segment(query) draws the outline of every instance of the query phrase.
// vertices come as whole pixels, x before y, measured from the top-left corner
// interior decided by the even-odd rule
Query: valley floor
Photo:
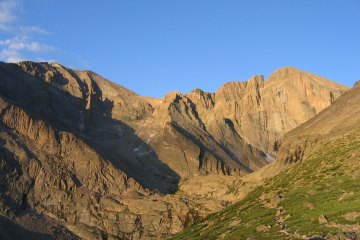
[[[295,164],[273,178],[266,180],[264,184],[254,189],[242,200],[217,213],[209,215],[200,222],[189,227],[183,232],[173,237],[173,239],[296,239],[359,239],[360,233],[360,132],[356,131],[326,144],[301,162]]]

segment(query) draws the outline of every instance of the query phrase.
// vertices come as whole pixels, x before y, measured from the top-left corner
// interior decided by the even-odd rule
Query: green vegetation
[[[241,187],[244,183],[240,180],[236,181],[235,181],[228,185],[227,184],[227,189],[226,194],[232,194],[237,195],[239,192],[239,188],[241,188]]]
[[[343,226],[348,225],[359,226],[360,220],[360,132],[356,132],[325,144],[306,159],[291,166],[285,171],[266,181],[264,185],[253,190],[243,200],[232,205],[217,213],[211,214],[200,222],[189,227],[172,239],[297,239],[305,236],[309,237],[317,235],[336,235],[344,231]],[[228,186],[228,192],[237,191],[238,186]]]
[[[228,207],[222,211],[208,216],[199,223],[188,228],[182,233],[174,237],[174,239],[217,239],[223,235],[226,235],[226,239],[234,239],[245,238],[253,235],[257,232],[256,228],[260,225],[269,226],[275,226],[275,218],[276,210],[264,207],[259,199],[263,190],[263,187],[258,187],[247,197],[241,201]],[[271,228],[271,232],[264,232],[260,235],[264,237],[263,239],[269,239],[276,234],[279,236],[277,227]],[[244,228],[239,228],[242,223],[246,223]]]

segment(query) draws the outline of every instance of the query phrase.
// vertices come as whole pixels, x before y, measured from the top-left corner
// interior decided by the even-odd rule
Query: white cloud
[[[55,49],[54,47],[43,42],[46,36],[52,34],[49,31],[38,26],[28,25],[21,25],[22,15],[24,12],[22,2],[26,0],[0,0],[0,61],[11,62],[17,62],[27,60],[52,62],[56,60],[49,60],[63,56],[67,56],[75,62],[73,64],[81,66],[81,67],[90,68],[90,65],[85,58],[78,54],[64,50]]]
[[[8,30],[10,26],[11,22],[12,22],[17,18],[14,12],[15,10],[18,5],[18,1],[16,0],[1,0],[0,5],[0,30]]]
[[[36,26],[18,26],[17,21],[18,18],[17,13],[17,9],[22,8],[20,0],[0,0],[0,32],[5,33],[11,37],[4,39],[0,39],[0,60],[8,62],[16,62],[30,59],[29,58],[29,53],[34,53],[39,54],[48,53],[55,50],[55,48],[47,44],[45,44],[36,40],[36,36],[41,35],[49,35],[50,33],[46,30]]]
[[[26,26],[24,27],[20,27],[20,29],[21,33],[25,35],[34,34],[44,35],[48,35],[51,33],[46,30],[36,26]]]
[[[46,44],[31,40],[26,37],[15,37],[13,38],[4,40],[0,40],[0,47],[3,46],[3,48],[0,52],[0,59],[9,62],[16,62],[20,61],[25,60],[24,54],[29,53],[38,53],[36,54],[44,53],[48,53],[55,50],[52,46],[46,45]]]
[[[54,48],[45,44],[34,41],[30,41],[25,38],[14,38],[12,39],[8,39],[4,41],[0,41],[0,45],[4,45],[9,49],[13,49],[11,50],[18,51],[25,50],[31,52],[37,53],[44,52],[48,52],[54,49]]]
[[[55,59],[50,59],[40,58],[36,58],[36,61],[39,62],[43,62],[54,63],[58,63],[59,61]]]
[[[9,49],[3,49],[0,53],[0,57],[8,62],[15,62],[24,61],[25,59],[20,56],[19,52]]]

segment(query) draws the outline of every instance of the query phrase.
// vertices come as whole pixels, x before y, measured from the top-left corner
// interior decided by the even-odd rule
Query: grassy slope
[[[253,190],[241,201],[228,207],[222,211],[208,216],[200,222],[189,227],[172,239],[299,239],[319,235],[333,235],[342,234],[348,236],[360,230],[360,131],[356,131],[324,145],[306,159],[293,165],[278,175],[266,181],[264,185]],[[328,221],[320,225],[319,220],[323,214]]]

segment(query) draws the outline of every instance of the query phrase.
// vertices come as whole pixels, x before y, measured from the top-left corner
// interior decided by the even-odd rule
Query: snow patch
[[[270,163],[275,161],[275,158],[272,156],[266,153],[265,152],[266,157],[265,158],[266,161]]]
[[[134,152],[139,156],[144,156],[149,154],[153,152],[153,150],[151,149],[147,151],[141,146],[134,148],[133,151]]]

